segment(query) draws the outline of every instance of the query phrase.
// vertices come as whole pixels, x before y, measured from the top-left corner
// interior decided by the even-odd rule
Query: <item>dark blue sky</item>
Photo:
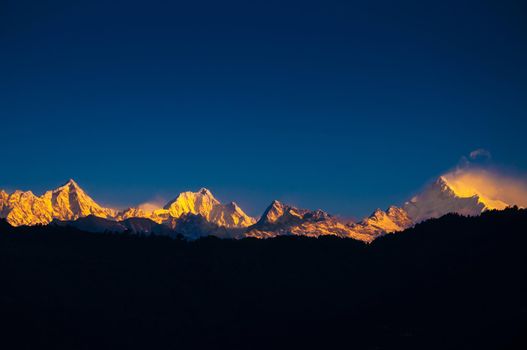
[[[522,172],[527,171],[527,117],[527,4],[523,1],[326,1],[220,1],[44,1],[4,0],[0,2],[0,134],[1,152],[0,187],[30,189],[41,192],[73,177],[100,203],[124,206],[140,203],[158,196],[169,199],[181,191],[207,186],[223,201],[235,200],[251,214],[258,215],[272,199],[278,198],[303,207],[324,209],[337,214],[361,217],[376,208],[403,201],[427,181],[455,165],[460,157],[479,147],[490,150],[496,161]]]

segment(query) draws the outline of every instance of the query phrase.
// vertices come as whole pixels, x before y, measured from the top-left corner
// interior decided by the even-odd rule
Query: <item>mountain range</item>
[[[274,200],[259,218],[254,218],[248,215],[234,202],[224,204],[217,200],[208,189],[203,188],[195,192],[184,192],[162,207],[134,207],[121,210],[103,207],[95,202],[73,179],[61,186],[38,196],[29,191],[0,192],[0,216],[13,226],[32,225],[52,225],[71,226],[88,232],[131,232],[148,234],[181,235],[189,239],[211,235],[223,238],[241,238],[245,237],[268,238],[283,235],[298,235],[314,237],[329,235],[352,238],[365,242],[371,242],[376,238],[385,234],[401,231],[427,219],[440,217],[448,213],[456,213],[469,216],[478,215],[488,209],[503,209],[516,203],[506,203],[496,199],[482,198],[476,194],[463,192],[451,185],[443,175],[401,206],[391,206],[386,210],[378,209],[368,217],[358,222],[343,219],[320,210],[301,209]]]

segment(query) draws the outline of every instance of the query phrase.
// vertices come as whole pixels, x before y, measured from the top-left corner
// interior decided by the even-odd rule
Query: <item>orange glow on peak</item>
[[[527,184],[520,180],[481,169],[459,169],[441,176],[452,190],[460,197],[470,197],[477,195],[482,203],[489,209],[503,209],[509,206],[516,205],[523,207],[527,206]]]

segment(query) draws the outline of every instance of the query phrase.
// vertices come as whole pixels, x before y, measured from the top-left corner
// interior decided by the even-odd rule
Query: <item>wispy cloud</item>
[[[455,186],[457,190],[466,196],[477,195],[492,200],[501,201],[509,205],[517,205],[523,207],[527,207],[527,176],[515,174],[510,171],[501,168],[493,164],[491,153],[487,150],[481,148],[470,152],[469,157],[462,157],[460,162],[457,167],[443,175],[451,185]],[[485,159],[485,163],[480,161]]]
[[[480,148],[470,152],[469,157],[474,160],[477,159],[491,159],[492,157],[491,153],[489,151],[482,148]]]
[[[495,169],[466,168],[464,169],[458,169],[444,175],[449,183],[453,184],[467,195],[471,195],[476,194],[482,197],[497,201],[501,201],[509,205],[517,205],[523,207],[527,207],[527,181],[507,174],[501,173]]]
[[[167,200],[161,197],[157,197],[153,199],[143,203],[139,204],[138,207],[139,208],[145,211],[151,211],[162,208],[167,202]]]

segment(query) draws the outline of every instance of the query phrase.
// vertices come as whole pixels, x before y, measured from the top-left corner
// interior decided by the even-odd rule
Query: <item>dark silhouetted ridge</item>
[[[449,215],[421,223],[398,234],[384,236],[367,245],[355,240],[326,236],[315,238],[285,236],[266,240],[250,239],[226,240],[210,237],[188,241],[153,235],[147,237],[127,234],[91,234],[69,227],[54,226],[12,227],[0,220],[0,318],[3,347],[7,349],[187,349],[210,348],[249,349],[301,348],[341,349],[527,349],[527,258],[525,251],[527,240],[527,211],[513,208],[502,211],[490,211],[476,217]],[[203,224],[198,216],[185,217],[198,226]]]

